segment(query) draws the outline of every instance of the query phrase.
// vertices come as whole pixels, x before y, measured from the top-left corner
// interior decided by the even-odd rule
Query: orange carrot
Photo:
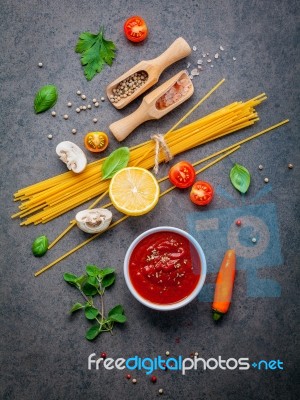
[[[217,277],[214,298],[212,306],[213,312],[213,319],[216,321],[220,319],[228,310],[230,306],[231,301],[236,269],[236,258],[235,251],[231,249],[232,250],[227,250],[224,257]]]

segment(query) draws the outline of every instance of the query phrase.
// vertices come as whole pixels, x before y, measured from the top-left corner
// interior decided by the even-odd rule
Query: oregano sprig
[[[77,302],[71,308],[70,313],[73,313],[79,310],[83,310],[86,318],[95,323],[86,331],[86,339],[93,340],[102,332],[108,332],[112,333],[113,327],[115,323],[122,323],[126,322],[126,318],[123,307],[120,305],[114,306],[108,313],[106,318],[105,314],[104,297],[105,290],[113,284],[115,280],[115,270],[111,268],[107,268],[101,269],[94,265],[86,265],[86,274],[79,276],[69,273],[64,273],[64,280],[71,285],[75,286],[80,292],[85,301],[84,303]],[[95,296],[100,296],[100,307],[98,308],[95,304]]]

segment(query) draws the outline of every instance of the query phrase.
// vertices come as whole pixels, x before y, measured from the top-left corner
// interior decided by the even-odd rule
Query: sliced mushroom
[[[108,228],[111,222],[112,218],[112,213],[108,210],[101,208],[97,208],[95,209],[89,209],[78,212],[75,217],[78,227],[85,232],[90,233],[97,233],[103,231]]]
[[[85,155],[83,151],[75,144],[69,141],[64,141],[59,143],[56,148],[56,152],[60,159],[67,165],[68,169],[74,171],[72,172],[78,173],[82,172],[85,168],[87,164],[87,160]]]

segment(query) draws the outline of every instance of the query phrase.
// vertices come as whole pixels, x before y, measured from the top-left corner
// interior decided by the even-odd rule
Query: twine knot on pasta
[[[159,173],[158,172],[159,160],[159,153],[161,148],[164,154],[165,162],[168,162],[173,159],[173,157],[167,144],[162,134],[155,134],[151,136],[151,139],[155,141],[155,161],[153,171],[154,169],[155,174]]]

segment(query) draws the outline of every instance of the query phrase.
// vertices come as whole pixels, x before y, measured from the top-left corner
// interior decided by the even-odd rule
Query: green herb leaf
[[[119,314],[123,314],[124,312],[124,310],[122,306],[120,305],[118,305],[116,306],[109,311],[108,316],[109,317],[113,316],[111,315]]]
[[[76,275],[69,273],[65,273],[64,276],[63,275],[65,281],[71,284],[75,284],[76,286],[76,282],[78,278]]]
[[[86,339],[91,340],[95,339],[99,334],[101,332],[100,325],[93,325],[86,333]]]
[[[95,308],[89,305],[85,307],[85,315],[87,319],[92,320],[96,318],[99,313],[98,309]]]
[[[36,113],[40,113],[45,111],[54,106],[58,98],[58,92],[56,86],[52,85],[47,85],[45,86],[44,86],[36,93],[34,101],[34,108]]]
[[[48,238],[44,235],[41,236],[36,238],[33,243],[32,246],[32,253],[35,255],[33,256],[40,257],[42,256],[47,252],[48,248]]]
[[[88,283],[86,283],[82,288],[83,293],[88,296],[93,296],[98,293],[97,288],[96,288],[92,285]]]
[[[94,277],[98,276],[101,272],[101,271],[97,266],[93,265],[87,265],[86,267],[86,271],[88,275]]]
[[[103,163],[102,168],[102,180],[110,178],[112,178],[115,173],[122,169],[126,167],[129,161],[130,155],[129,148],[127,147],[121,147],[110,154]]]
[[[114,273],[116,271],[112,268],[105,268],[101,270],[100,275],[102,277],[103,277],[110,274]]]
[[[239,164],[235,164],[231,170],[230,173],[230,179],[232,184],[238,191],[242,193],[246,193],[250,185],[251,177],[249,171],[243,166]]]
[[[96,277],[93,277],[89,276],[87,280],[87,283],[95,287],[96,288],[100,287],[99,286],[99,283]]]
[[[126,322],[127,319],[125,315],[124,314],[124,310],[122,306],[121,305],[117,305],[109,311],[108,316],[109,320],[116,322],[122,323]]]
[[[109,274],[105,276],[104,276],[101,283],[103,288],[106,288],[110,286],[114,283],[115,279],[115,275],[113,274]]]
[[[81,287],[87,280],[87,276],[86,275],[82,275],[78,277],[77,276],[76,283],[77,284]]]
[[[112,321],[120,323],[125,323],[127,319],[125,315],[121,314],[115,314],[108,318]]]
[[[101,28],[98,34],[93,34],[88,32],[84,32],[80,34],[78,41],[75,48],[75,52],[81,54],[81,63],[83,67],[86,79],[90,81],[97,73],[101,72],[106,62],[110,66],[111,66],[115,57],[115,53],[116,47],[114,43],[104,38],[104,30],[105,29]]]
[[[84,308],[84,306],[80,303],[75,303],[72,308],[71,307],[70,313],[72,313],[80,309]]]

